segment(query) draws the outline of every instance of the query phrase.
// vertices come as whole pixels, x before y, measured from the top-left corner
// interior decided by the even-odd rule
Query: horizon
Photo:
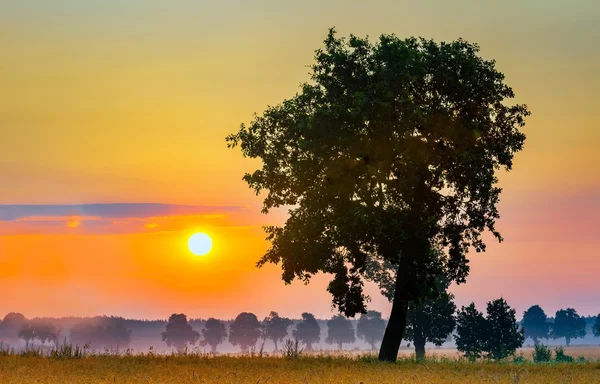
[[[458,307],[474,302],[482,312],[487,302],[503,296],[520,317],[529,306],[539,304],[551,318],[558,309],[573,307],[583,316],[596,316],[600,310],[597,297],[600,239],[596,232],[600,208],[600,150],[600,121],[596,91],[600,86],[600,50],[590,49],[600,37],[599,2],[517,1],[483,5],[465,1],[454,4],[432,0],[421,3],[381,1],[348,5],[340,1],[285,4],[273,1],[253,1],[241,4],[200,4],[179,0],[164,5],[157,1],[56,1],[51,4],[30,0],[16,3],[0,2],[0,50],[2,54],[0,117],[0,273],[0,308],[32,317],[92,317],[103,312],[126,318],[166,318],[172,313],[184,313],[191,318],[234,318],[239,311],[267,314],[272,310],[292,319],[307,311],[324,320],[335,314],[326,287],[330,277],[320,274],[305,286],[299,280],[285,286],[279,265],[254,266],[269,246],[261,226],[283,224],[287,215],[285,208],[261,215],[262,200],[241,179],[258,164],[227,148],[225,137],[266,109],[299,92],[298,84],[309,80],[308,69],[329,28],[335,26],[342,36],[394,34],[400,37],[422,36],[444,42],[462,38],[480,45],[482,58],[493,60],[517,95],[515,102],[526,103],[532,112],[523,131],[527,136],[523,152],[516,154],[512,172],[499,172],[501,193],[497,227],[505,240],[501,244],[487,236],[486,253],[469,252],[471,271],[465,284],[450,287]],[[194,256],[187,247],[188,238],[199,231],[211,236],[213,249],[205,256]],[[367,307],[389,317],[391,305],[370,282],[365,288],[372,300]]]

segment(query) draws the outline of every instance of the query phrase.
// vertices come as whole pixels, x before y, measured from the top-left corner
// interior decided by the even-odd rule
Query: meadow
[[[451,383],[591,383],[600,383],[600,360],[588,358],[586,362],[535,364],[528,360],[495,362],[484,361],[470,362],[466,360],[433,355],[423,362],[417,362],[410,356],[401,356],[397,363],[379,363],[374,355],[330,354],[303,355],[296,358],[287,358],[280,355],[257,354],[241,356],[222,355],[216,356],[197,353],[163,355],[150,353],[133,354],[129,353],[104,353],[79,356],[71,351],[66,354],[43,355],[35,352],[18,354],[5,353],[0,356],[0,383],[170,383],[283,384],[378,383],[416,383],[440,384]],[[585,349],[584,353],[594,356],[600,355],[600,350]],[[571,355],[579,355],[570,349]]]

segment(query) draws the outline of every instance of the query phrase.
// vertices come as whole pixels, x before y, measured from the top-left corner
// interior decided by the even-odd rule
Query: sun
[[[189,238],[188,243],[188,248],[194,255],[201,256],[205,255],[211,251],[212,245],[212,240],[207,234],[203,233],[195,233]]]

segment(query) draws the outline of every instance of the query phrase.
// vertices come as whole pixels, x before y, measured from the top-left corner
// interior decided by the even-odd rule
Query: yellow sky
[[[0,260],[2,279],[0,287],[22,289],[27,300],[0,298],[0,306],[37,314],[114,312],[155,316],[181,308],[199,317],[209,310],[223,316],[235,316],[234,305],[218,305],[226,300],[248,303],[268,312],[268,305],[259,305],[261,292],[309,292],[319,311],[329,313],[329,299],[321,286],[280,288],[276,269],[255,272],[253,265],[266,246],[258,227],[267,222],[280,222],[283,215],[265,219],[258,214],[261,202],[240,179],[257,164],[226,148],[224,137],[264,108],[296,93],[298,84],[308,79],[308,66],[331,25],[341,33],[377,36],[382,33],[450,40],[461,37],[480,44],[484,58],[494,58],[521,102],[527,103],[533,113],[525,130],[528,137],[524,152],[517,156],[513,173],[501,176],[507,217],[501,226],[516,234],[531,231],[539,222],[531,223],[520,231],[512,231],[528,218],[512,212],[544,197],[549,205],[570,207],[587,195],[594,207],[580,210],[578,223],[587,222],[586,212],[599,210],[600,172],[599,130],[600,48],[600,3],[595,1],[506,1],[493,3],[477,1],[315,1],[292,2],[272,1],[149,1],[0,0],[0,204],[72,204],[105,202],[189,204],[203,206],[245,206],[248,212],[231,214],[214,230],[216,249],[210,258],[200,260],[179,249],[190,227],[203,225],[204,218],[187,219],[179,216],[160,219],[178,223],[169,233],[140,224],[139,230],[105,234],[76,233],[88,224],[68,230],[15,233],[16,224],[0,223]],[[532,239],[491,248],[500,260],[506,251],[519,268],[527,268],[527,257],[543,240],[543,233]],[[599,242],[577,240],[576,231],[564,240],[575,254],[597,252]],[[491,276],[490,263],[479,262],[473,269],[474,282]],[[83,302],[67,293],[76,291],[98,296],[95,303]],[[492,299],[504,285],[500,276],[485,292]],[[551,217],[552,231],[559,231],[566,214]],[[281,305],[291,312],[288,298],[273,296],[273,307]],[[544,248],[560,267],[562,253]],[[44,305],[40,292],[54,295],[52,305]],[[465,286],[463,302],[475,294]],[[257,299],[239,299],[248,291]],[[129,288],[128,294],[119,294],[121,287]],[[532,215],[545,211],[538,205]],[[220,273],[232,276],[225,281]]]

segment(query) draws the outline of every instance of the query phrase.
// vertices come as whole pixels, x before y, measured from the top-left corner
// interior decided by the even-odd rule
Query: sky
[[[335,26],[340,35],[378,36],[385,33],[450,41],[460,37],[479,44],[483,58],[494,59],[518,97],[514,101],[527,104],[532,112],[523,131],[528,135],[524,151],[516,155],[513,172],[499,174],[503,190],[498,227],[506,240],[500,244],[490,242],[486,254],[473,254],[468,283],[452,289],[460,306],[474,301],[482,310],[486,302],[502,296],[520,313],[532,304],[540,304],[549,314],[568,305],[589,316],[600,312],[598,297],[600,190],[600,114],[600,73],[600,2],[594,0],[444,1],[272,1],[38,0],[0,1],[0,291],[0,315],[17,310],[28,317],[108,314],[140,318],[166,318],[175,311],[194,317],[234,318],[240,311],[251,311],[262,317],[272,310],[297,319],[304,310],[325,318],[333,315],[326,276],[317,276],[307,287],[298,282],[285,287],[277,266],[256,269],[255,263],[268,246],[260,226],[285,221],[285,211],[261,215],[261,201],[240,178],[260,164],[226,147],[225,136],[251,120],[253,114],[296,94],[299,84],[307,80],[315,49],[320,47],[329,27]],[[214,248],[208,256],[196,257],[187,250],[187,237],[201,230],[213,237]],[[388,313],[390,305],[369,285],[370,308]]]

